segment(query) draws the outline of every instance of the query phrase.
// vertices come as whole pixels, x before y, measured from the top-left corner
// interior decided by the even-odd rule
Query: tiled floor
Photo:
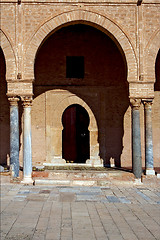
[[[81,187],[31,186],[25,186],[21,184],[2,183],[1,188],[1,240],[7,239],[14,240],[27,239],[40,240],[44,239],[49,240],[108,240],[106,239],[117,240],[124,239],[128,240],[139,239],[141,240],[160,239],[160,186],[143,186],[145,185],[129,186],[116,185],[110,184],[105,187]]]

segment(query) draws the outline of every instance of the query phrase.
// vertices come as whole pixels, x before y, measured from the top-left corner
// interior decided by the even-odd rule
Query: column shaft
[[[140,100],[134,100],[134,102],[131,102],[132,106],[132,164],[133,172],[136,178],[141,178],[142,173],[142,169],[141,152],[141,144],[140,127],[140,115],[139,110],[140,104]]]
[[[31,137],[31,101],[30,99],[25,100],[24,98],[23,103],[23,183],[33,183],[32,178],[32,154]]]
[[[19,119],[18,102],[19,100],[20,99],[12,97],[14,98],[9,98],[10,104],[10,164],[11,174],[12,178],[16,178],[19,177]]]
[[[149,175],[155,175],[154,167],[153,156],[153,149],[152,132],[152,101],[144,101],[143,104],[144,102],[145,119],[145,162],[146,174]]]

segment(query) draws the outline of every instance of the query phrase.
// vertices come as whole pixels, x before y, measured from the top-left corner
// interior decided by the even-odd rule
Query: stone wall
[[[123,166],[131,166],[131,110],[129,106],[129,98],[154,99],[153,106],[153,142],[155,166],[159,166],[160,154],[160,112],[159,108],[160,96],[160,79],[159,75],[160,61],[158,53],[160,45],[160,14],[160,0],[143,0],[142,4],[137,4],[137,0],[116,0],[106,1],[84,0],[83,3],[79,1],[69,1],[61,2],[57,0],[53,1],[29,1],[23,0],[18,3],[14,0],[9,2],[1,0],[1,30],[0,35],[2,52],[0,53],[1,65],[1,105],[1,137],[0,141],[1,145],[0,155],[1,163],[5,163],[9,152],[9,105],[7,101],[6,93],[10,96],[30,96],[34,94],[32,113],[32,125],[33,137],[32,141],[33,151],[33,163],[41,163],[46,161],[46,125],[45,121],[46,115],[46,94],[55,89],[62,89],[77,95],[91,108],[97,122],[99,130],[98,141],[100,145],[100,155],[106,163],[113,158]],[[68,54],[85,56],[85,78],[79,81],[70,78],[66,84],[65,71],[65,58]],[[71,33],[75,23],[88,25],[94,27],[87,30],[90,37],[85,33],[85,39],[81,38],[81,34],[76,33],[79,41],[79,47],[77,47],[77,39]],[[141,106],[141,130],[143,167],[144,165],[144,121],[143,106]],[[20,150],[20,158],[22,164],[22,148],[23,144],[21,139]],[[20,122],[22,122],[22,111],[20,111]],[[58,40],[65,35],[65,41]],[[156,80],[155,77],[155,61],[156,63]],[[19,133],[22,134],[22,126]]]

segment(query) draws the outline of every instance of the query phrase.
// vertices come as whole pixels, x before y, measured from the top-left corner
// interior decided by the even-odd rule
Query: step
[[[54,185],[79,186],[90,186],[105,185],[114,180],[115,181],[123,181],[121,182],[128,181],[133,182],[135,179],[133,173],[125,171],[119,170],[110,170],[104,170],[98,171],[92,170],[50,170],[38,171],[34,171],[32,176],[34,180],[34,184],[39,185],[45,184]]]

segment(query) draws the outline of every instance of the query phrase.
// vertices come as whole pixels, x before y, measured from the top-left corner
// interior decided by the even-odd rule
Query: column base
[[[141,178],[136,178],[134,182],[134,184],[138,184],[136,185],[140,184],[143,184]]]
[[[146,172],[145,172],[147,176],[155,175],[155,170],[153,169],[146,169]]]
[[[31,177],[24,177],[22,181],[20,182],[23,184],[28,184],[26,185],[30,184],[33,184],[34,181],[33,180]]]

